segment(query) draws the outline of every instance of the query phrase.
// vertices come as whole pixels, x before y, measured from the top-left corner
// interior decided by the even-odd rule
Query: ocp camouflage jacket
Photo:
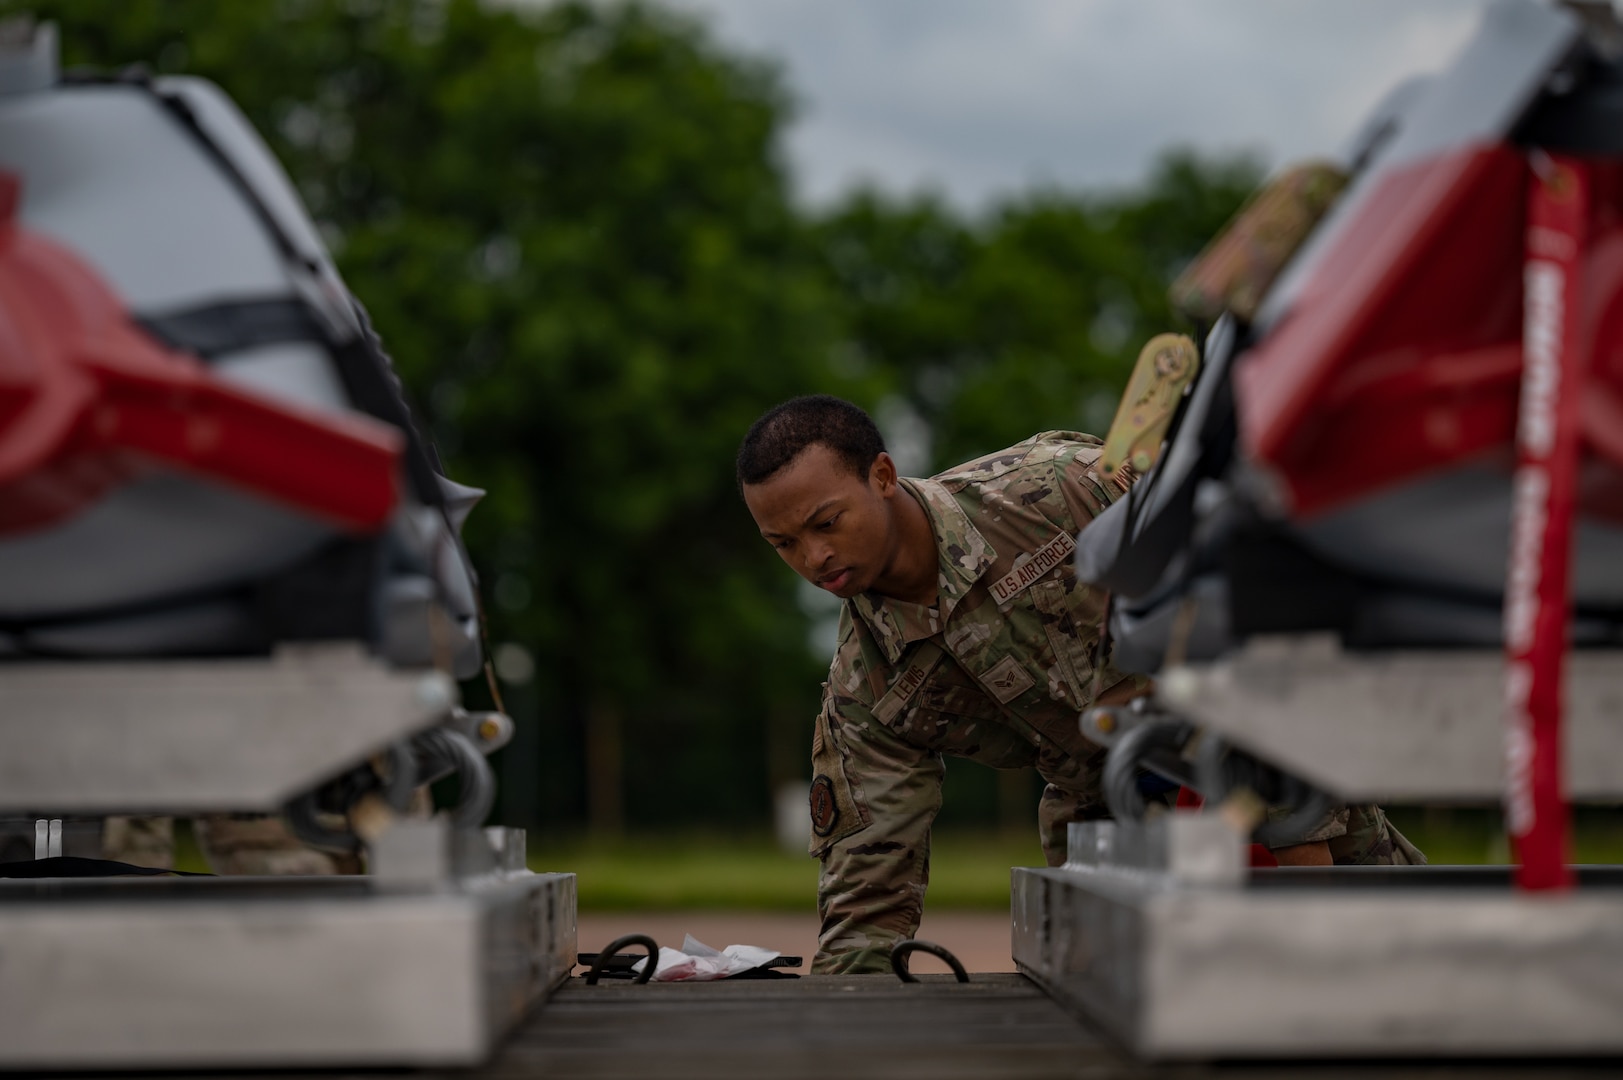
[[[928,607],[866,593],[847,601],[813,742],[812,854],[823,859],[818,901],[823,922],[815,971],[888,970],[888,948],[917,929],[928,872],[930,826],[941,802],[942,754],[969,758],[995,768],[1035,766],[1049,784],[1038,813],[1049,859],[1064,851],[1066,823],[1106,815],[1097,780],[1105,751],[1080,735],[1078,715],[1098,694],[1127,679],[1098,657],[1105,594],[1077,581],[1072,562],[1075,534],[1125,491],[1130,477],[1107,483],[1094,468],[1102,444],[1089,435],[1054,430],[925,480],[901,481],[928,514],[940,556],[938,603]]]

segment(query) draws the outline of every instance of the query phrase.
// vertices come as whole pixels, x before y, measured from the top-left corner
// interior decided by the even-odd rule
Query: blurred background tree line
[[[874,411],[906,473],[926,474],[1050,427],[1104,432],[1140,343],[1175,324],[1165,287],[1261,178],[1257,161],[1170,154],[1140,188],[1095,194],[1042,189],[969,214],[934,197],[857,192],[832,207],[798,206],[780,151],[793,100],[774,64],[723,46],[701,22],[649,5],[608,3],[502,4],[450,0],[0,0],[0,13],[28,12],[59,23],[65,64],[195,74],[221,83],[260,130],[295,180],[352,289],[369,309],[452,476],[490,491],[466,531],[480,573],[499,673],[522,735],[502,753],[500,821],[556,828],[766,824],[776,785],[806,776],[811,724],[831,642],[829,604],[786,569],[758,536],[733,487],[732,456],[750,421],[796,393],[835,392]],[[944,819],[1032,826],[1036,787],[956,766]]]

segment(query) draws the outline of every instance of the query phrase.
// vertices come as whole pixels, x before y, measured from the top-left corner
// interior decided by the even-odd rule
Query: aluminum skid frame
[[[1100,1024],[1138,1056],[1158,1060],[1351,1056],[1599,1055],[1623,1051],[1623,868],[1580,870],[1581,889],[1558,895],[1514,892],[1509,867],[1352,867],[1248,869],[1242,840],[1216,815],[1179,813],[1134,826],[1105,822],[1071,825],[1069,859],[1063,867],[1013,870],[1012,955],[1020,970],[1062,1003]]]
[[[31,1069],[474,1065],[488,1058],[507,1031],[570,973],[576,950],[574,874],[536,874],[512,867],[433,882],[391,881],[386,873],[365,877],[174,879],[61,879],[0,881],[0,1035],[0,1069]],[[397,825],[429,842],[453,840],[441,822]],[[476,833],[454,838],[466,844],[486,841]]]
[[[569,975],[577,952],[575,875],[528,871],[522,830],[457,827],[442,815],[428,820],[396,818],[367,842],[365,876],[275,877],[0,877],[0,1070],[468,1066],[488,1059],[506,1033]],[[16,664],[0,668],[0,697],[9,703],[0,733],[8,747],[0,813],[93,822],[95,815],[123,812],[275,811],[285,800],[419,732],[455,724],[455,683],[434,672],[391,670],[348,645],[286,649],[268,660]]]

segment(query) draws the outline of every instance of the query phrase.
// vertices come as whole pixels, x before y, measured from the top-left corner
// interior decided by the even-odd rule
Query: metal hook
[[[615,939],[598,954],[585,977],[587,985],[596,985],[606,963],[623,948],[632,945],[640,945],[646,948],[649,954],[644,968],[633,981],[637,984],[645,984],[650,980],[658,964],[659,947],[652,937],[644,934],[632,933]]]
[[[961,962],[949,951],[940,945],[922,939],[905,939],[895,944],[890,951],[890,958],[893,970],[903,983],[915,983],[920,981],[910,973],[907,957],[913,952],[923,951],[935,956],[947,963],[954,973],[958,983],[969,983],[969,977]]]

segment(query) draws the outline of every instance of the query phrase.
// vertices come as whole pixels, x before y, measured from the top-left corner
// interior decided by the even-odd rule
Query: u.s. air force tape
[[[1068,532],[1062,531],[1044,546],[1031,554],[1029,558],[1013,567],[1003,578],[989,584],[989,590],[998,604],[1006,603],[1051,570],[1065,561],[1076,549],[1075,541]]]

